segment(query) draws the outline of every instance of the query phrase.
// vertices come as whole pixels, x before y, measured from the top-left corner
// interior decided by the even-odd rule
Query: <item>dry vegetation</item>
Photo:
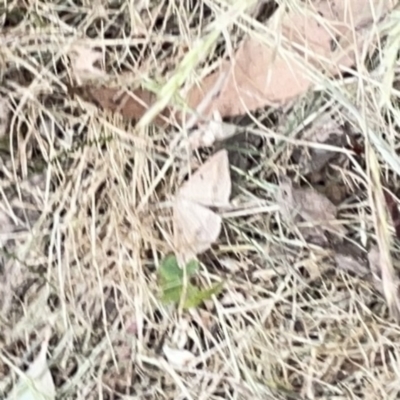
[[[287,9],[270,1],[197,0],[141,1],[62,0],[0,1],[0,398],[6,398],[20,375],[47,352],[47,364],[57,392],[48,399],[288,399],[397,399],[400,395],[400,341],[398,283],[400,216],[398,208],[400,163],[398,141],[400,126],[399,11],[382,1],[369,20],[356,20],[373,1],[331,1],[337,10],[344,5],[357,8],[356,18],[335,25],[336,38],[321,43],[320,29],[329,25],[315,8],[305,9],[307,1],[286,1]],[[172,220],[173,197],[187,176],[219,149],[228,149],[232,186],[229,204],[207,211],[214,215],[212,235],[197,250],[200,266],[193,280],[198,288],[223,283],[222,292],[190,309],[161,302],[157,270],[165,256],[177,250]],[[305,36],[276,35],[279,20],[283,25],[312,27]],[[357,39],[350,53],[337,55],[347,34]],[[273,59],[279,66],[270,71],[271,91],[263,91],[265,71]],[[185,119],[185,101],[202,113]],[[218,188],[219,173],[210,178]],[[191,212],[186,211],[186,221],[191,227]],[[312,2],[326,8],[327,1]],[[242,90],[244,102],[235,93]]]

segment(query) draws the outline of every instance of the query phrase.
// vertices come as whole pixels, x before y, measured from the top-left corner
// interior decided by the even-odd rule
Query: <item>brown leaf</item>
[[[324,196],[311,188],[294,188],[292,183],[289,179],[285,178],[280,181],[278,196],[278,202],[285,216],[292,216],[296,214],[300,215],[305,221],[314,222],[321,222],[325,224],[335,219],[337,211],[335,205]]]
[[[302,221],[311,222],[312,226],[304,226],[299,228],[305,239],[317,245],[324,245],[328,242],[323,230],[330,231],[340,235],[344,233],[344,228],[333,223],[336,221],[337,208],[332,202],[312,188],[294,188],[292,182],[286,177],[280,179],[279,189],[277,195],[277,201],[283,218],[288,222],[297,224]]]
[[[182,199],[178,197],[175,201],[173,207],[174,245],[178,259],[184,264],[192,259],[198,254],[208,250],[212,244],[216,241],[220,233],[222,221],[221,217],[206,207],[199,204]]]
[[[141,89],[136,89],[131,92],[114,88],[104,86],[98,87],[87,85],[83,86],[75,87],[70,87],[70,93],[75,96],[76,95],[88,102],[92,103],[101,109],[108,110],[112,112],[116,112],[127,118],[137,120],[143,116],[147,110],[156,100],[156,95],[149,91]],[[154,121],[157,125],[162,126],[167,125],[168,118],[170,115],[170,111],[167,107]]]
[[[243,114],[270,105],[279,105],[307,91],[313,83],[311,78],[302,70],[301,65],[311,65],[329,76],[339,75],[343,68],[353,66],[356,55],[364,44],[361,32],[370,26],[373,20],[378,18],[393,6],[393,0],[371,0],[367,2],[360,0],[319,0],[303,6],[303,9],[292,9],[286,12],[282,5],[268,23],[277,36],[287,40],[280,40],[290,53],[299,55],[299,61],[282,52],[281,44],[276,47],[270,46],[253,37],[243,40],[232,60],[224,60],[219,69],[204,79],[199,86],[194,86],[187,95],[188,106],[196,110],[206,95],[214,89],[221,75],[226,75],[223,86],[217,95],[208,103],[203,112],[203,117],[210,117],[216,110],[223,117]],[[120,93],[117,89],[91,87],[86,87],[86,99],[114,112],[119,112],[128,118],[139,119],[156,100],[154,94],[142,90],[136,91],[131,95],[124,94],[122,102],[115,103],[115,96]],[[169,116],[172,110],[168,109],[162,112],[163,116]],[[163,118],[153,121],[157,124],[165,125]],[[177,114],[175,118],[179,121],[182,116]]]
[[[239,115],[272,104],[280,104],[306,91],[312,85],[312,80],[302,72],[296,62],[280,54],[278,49],[274,49],[253,38],[244,40],[235,55],[233,66],[230,61],[224,61],[219,70],[205,79],[200,87],[196,87],[189,93],[188,102],[191,107],[195,108],[208,91],[213,87],[221,73],[229,73],[225,86],[216,99],[210,103],[205,113],[207,115],[216,110],[223,116]],[[291,50],[302,56],[304,61],[331,75],[339,74],[342,67],[349,67],[354,63],[356,54],[361,44],[361,35],[357,35],[358,31],[372,22],[374,14],[380,9],[382,13],[394,5],[388,0],[383,2],[376,0],[367,3],[359,0],[340,0],[332,1],[320,0],[304,8],[303,12],[292,10],[283,16],[279,11],[270,21],[270,27],[277,31],[277,35],[283,35],[289,41]],[[312,12],[314,16],[307,17],[307,12]],[[384,3],[382,8],[375,7],[380,3]],[[316,21],[316,15],[320,15],[320,21]],[[370,9],[370,4],[374,6],[374,11]],[[307,49],[306,55],[302,49]]]
[[[345,143],[345,139],[344,130],[340,121],[336,119],[333,119],[331,115],[325,114],[318,120],[313,123],[311,127],[305,130],[302,135],[302,138],[310,142],[328,144],[333,146],[342,147]],[[293,158],[300,167],[302,174],[306,175],[310,173],[316,174],[330,162],[340,156],[340,153],[334,151],[321,148],[304,148],[296,148],[293,153]]]
[[[310,82],[298,75],[292,74],[291,67],[287,60],[275,56],[274,50],[255,40],[250,38],[243,41],[235,56],[234,67],[228,59],[222,63],[220,70],[205,78],[200,87],[194,87],[188,96],[189,107],[196,108],[206,94],[215,84],[220,74],[230,71],[224,87],[217,98],[209,104],[203,115],[208,117],[215,109],[224,117],[244,114],[268,105],[273,105],[281,101],[283,96],[285,101],[304,92],[308,89]],[[282,75],[282,71],[291,71],[286,75]]]

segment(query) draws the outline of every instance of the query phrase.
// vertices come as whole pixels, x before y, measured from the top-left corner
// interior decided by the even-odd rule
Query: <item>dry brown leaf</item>
[[[377,19],[394,6],[394,0],[372,0],[368,1],[354,0],[319,0],[303,6],[301,10],[293,8],[287,12],[282,6],[268,22],[271,30],[276,32],[277,37],[284,37],[286,41],[281,40],[290,52],[296,52],[300,58],[301,64],[309,64],[330,76],[339,75],[343,68],[352,66],[363,44],[363,32],[372,25],[372,21]],[[190,108],[197,109],[209,92],[213,90],[222,75],[227,77],[219,93],[207,105],[202,113],[204,118],[210,118],[213,112],[217,111],[223,117],[243,114],[268,105],[279,105],[307,91],[312,85],[312,79],[301,71],[301,67],[294,59],[286,57],[279,48],[272,48],[253,37],[243,40],[232,60],[224,60],[219,69],[204,79],[201,84],[190,89],[186,97]],[[115,104],[113,99],[119,90],[105,87],[101,88],[88,87],[84,89],[88,100],[106,109],[119,112],[128,118],[137,119],[143,116],[148,106],[153,105],[157,97],[146,91],[138,91],[136,97],[125,97],[124,101]],[[98,61],[98,57],[94,52],[83,65],[83,70],[91,70],[91,62]],[[153,121],[157,124],[164,125],[166,121],[162,118]],[[172,109],[168,108],[161,113],[168,116]],[[175,119],[183,118],[177,114]]]
[[[156,97],[154,93],[139,88],[129,92],[124,90],[103,86],[98,87],[89,85],[82,85],[84,86],[72,87],[70,89],[71,95],[78,96],[84,100],[95,105],[101,109],[108,110],[112,112],[116,112],[127,118],[137,120],[142,116],[143,116],[150,106],[156,101]],[[166,109],[155,118],[154,123],[160,126],[164,126],[167,125],[170,114],[170,110]]]
[[[341,71],[341,67],[349,67],[354,63],[356,52],[360,51],[361,37],[358,32],[372,21],[375,15],[379,16],[394,5],[390,0],[374,0],[367,2],[356,0],[338,0],[332,1],[320,0],[307,7],[301,12],[292,10],[283,15],[279,12],[269,21],[270,26],[289,41],[291,48],[303,56],[304,60],[331,75],[336,75]],[[228,72],[229,76],[220,94],[208,107],[205,114],[209,115],[216,110],[223,116],[239,115],[269,105],[278,105],[308,90],[313,82],[299,68],[294,61],[290,61],[274,49],[253,38],[244,40],[235,55],[233,68],[229,60],[222,62],[220,70],[205,78],[200,87],[196,87],[188,94],[188,104],[195,109],[204,96],[214,85],[220,74]],[[307,49],[307,54],[302,54],[298,47]],[[318,23],[315,18],[316,14],[321,17]],[[382,3],[382,7],[376,6]]]
[[[344,129],[340,120],[335,119],[334,120],[330,114],[324,114],[321,118],[313,123],[311,127],[305,130],[302,135],[302,138],[311,142],[328,144],[333,146],[342,147],[345,143]],[[301,169],[301,173],[305,175],[312,173],[317,173],[332,160],[338,158],[341,154],[335,151],[318,148],[296,148],[293,153],[293,158]]]
[[[325,197],[311,188],[294,188],[292,183],[289,179],[285,178],[281,180],[279,185],[278,198],[278,202],[285,215],[288,219],[298,213],[304,220],[312,222],[321,221],[327,221],[335,219],[337,211],[335,206]]]
[[[71,49],[68,55],[71,61],[71,66],[72,72],[75,78],[79,84],[88,80],[106,76],[105,72],[98,68],[94,66],[95,63],[101,61],[103,56],[101,52],[92,49],[88,47],[82,45],[76,44]]]
[[[207,206],[223,206],[228,204],[231,191],[231,183],[229,169],[228,155],[226,150],[221,150],[215,154],[204,164],[195,173],[179,190],[176,196],[173,207],[174,242],[175,250],[179,259],[184,263],[198,254],[207,250],[217,239],[219,235],[221,227],[221,217],[214,212],[207,208]]]
[[[281,213],[285,220],[293,222],[297,222],[301,219],[308,222],[315,223],[317,228],[320,228],[341,233],[341,227],[331,224],[336,220],[337,208],[332,202],[312,188],[294,188],[290,179],[286,178],[281,178],[277,196],[277,200]],[[321,234],[317,231],[313,230],[309,232],[309,228],[303,232],[308,236],[317,236]]]

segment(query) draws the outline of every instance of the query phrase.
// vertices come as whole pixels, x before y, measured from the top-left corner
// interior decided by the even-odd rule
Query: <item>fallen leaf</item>
[[[288,219],[298,213],[304,220],[312,222],[323,221],[327,222],[335,219],[337,210],[333,203],[312,188],[294,188],[290,179],[285,178],[280,180],[278,195],[278,202],[285,215]]]
[[[315,224],[311,228],[303,229],[304,236],[321,236],[321,233],[312,228],[318,228],[339,233],[343,232],[342,227],[332,224],[336,219],[337,209],[335,205],[323,195],[311,188],[294,188],[290,179],[284,177],[280,179],[279,188],[277,195],[277,201],[283,218],[287,221],[296,223],[302,220]]]
[[[70,59],[72,72],[74,77],[79,84],[86,81],[97,78],[105,76],[105,72],[98,68],[94,66],[95,63],[101,61],[103,57],[101,52],[92,49],[86,46],[75,44],[70,50],[68,55]]]
[[[148,109],[156,100],[156,95],[149,91],[141,89],[140,88],[130,91],[103,86],[98,87],[89,85],[81,85],[83,86],[70,87],[69,90],[70,95],[79,97],[88,102],[93,104],[100,109],[118,113],[127,118],[136,120],[143,116]],[[168,123],[168,119],[171,110],[167,108],[154,119],[154,123],[160,126],[166,126]]]
[[[167,360],[171,366],[177,367],[179,368],[187,366],[190,363],[195,359],[195,356],[190,351],[182,349],[176,349],[172,348],[167,345],[163,345],[163,352]]]
[[[304,131],[301,138],[314,143],[328,144],[333,146],[342,147],[345,143],[345,139],[344,130],[341,122],[333,118],[328,114],[323,116],[320,120],[313,122],[312,126]],[[334,151],[316,147],[310,148],[305,147],[295,149],[292,156],[294,160],[299,166],[303,175],[313,173],[313,174],[317,173],[333,160],[339,157],[341,154]]]
[[[9,112],[8,103],[6,99],[1,99],[0,97],[0,139],[7,137],[8,134],[7,130],[8,126]]]
[[[46,339],[42,346],[39,354],[30,366],[27,372],[22,377],[8,397],[7,400],[51,400],[55,399],[56,391],[52,376],[48,368],[46,355],[48,346],[48,339]]]
[[[226,75],[223,87],[213,99],[209,101],[202,114],[202,118],[210,118],[215,111],[223,117],[243,114],[269,105],[278,106],[297,96],[306,92],[313,84],[312,78],[302,70],[302,65],[310,65],[329,76],[340,75],[344,68],[351,67],[355,62],[356,56],[365,44],[366,31],[371,28],[378,19],[394,6],[394,2],[390,0],[371,0],[367,2],[358,0],[321,0],[303,4],[301,9],[292,7],[288,12],[283,4],[268,22],[270,28],[280,40],[280,45],[276,47],[263,43],[254,36],[244,39],[231,60],[223,60],[219,69],[205,78],[200,84],[190,89],[186,96],[187,104],[195,110],[220,79],[220,75]],[[108,100],[119,90],[105,87],[99,88],[88,86],[85,91],[99,96],[89,96],[90,101],[106,109],[121,113],[129,118],[138,119],[144,115],[146,109],[156,101],[156,96],[146,91],[138,91],[138,98],[128,97],[119,107]],[[282,50],[283,44],[290,53],[298,55],[298,60],[289,57]],[[165,125],[165,120],[161,118],[154,121],[158,124]],[[167,108],[161,113],[171,115],[171,108]],[[90,68],[90,62],[83,63],[84,69]],[[91,55],[90,60],[97,61],[96,55]],[[179,120],[183,117],[176,113],[176,119]]]
[[[215,206],[225,206],[229,204],[229,199],[231,191],[231,181],[230,177],[228,155],[226,150],[221,150],[213,155],[209,160],[200,167],[178,191],[173,206],[174,240],[174,244],[177,255],[183,262],[193,259],[198,254],[207,250],[217,239],[219,235],[222,221],[221,217],[206,207]]]
[[[374,19],[383,14],[394,5],[392,1],[373,0],[367,3],[359,0],[339,0],[331,1],[321,0],[305,6],[302,10],[292,9],[285,13],[284,9],[278,10],[269,22],[269,26],[276,32],[277,37],[283,37],[287,39],[289,50],[300,55],[302,63],[310,64],[331,76],[339,74],[343,67],[349,67],[354,64],[356,55],[364,43],[359,31],[371,25]],[[203,116],[210,116],[216,109],[223,117],[243,114],[268,105],[279,105],[307,91],[312,84],[312,79],[301,70],[300,64],[284,55],[279,48],[274,49],[255,38],[247,38],[241,44],[235,55],[233,64],[227,60],[223,62],[219,70],[205,78],[199,87],[194,87],[188,95],[188,104],[195,109],[205,95],[215,84],[220,74],[229,73],[224,87],[217,98],[209,104]],[[383,7],[376,7],[380,2]]]

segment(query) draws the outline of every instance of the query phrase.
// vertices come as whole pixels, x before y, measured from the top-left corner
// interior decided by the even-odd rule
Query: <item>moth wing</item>
[[[224,206],[229,204],[229,199],[231,192],[231,182],[229,164],[228,154],[226,150],[220,150],[207,160],[182,186],[178,192],[178,197],[207,206]]]
[[[175,202],[173,208],[174,244],[176,253],[183,259],[187,261],[193,258],[198,254],[203,252],[209,249],[213,243],[217,240],[221,230],[222,220],[220,216],[200,204],[195,203],[179,197]]]

